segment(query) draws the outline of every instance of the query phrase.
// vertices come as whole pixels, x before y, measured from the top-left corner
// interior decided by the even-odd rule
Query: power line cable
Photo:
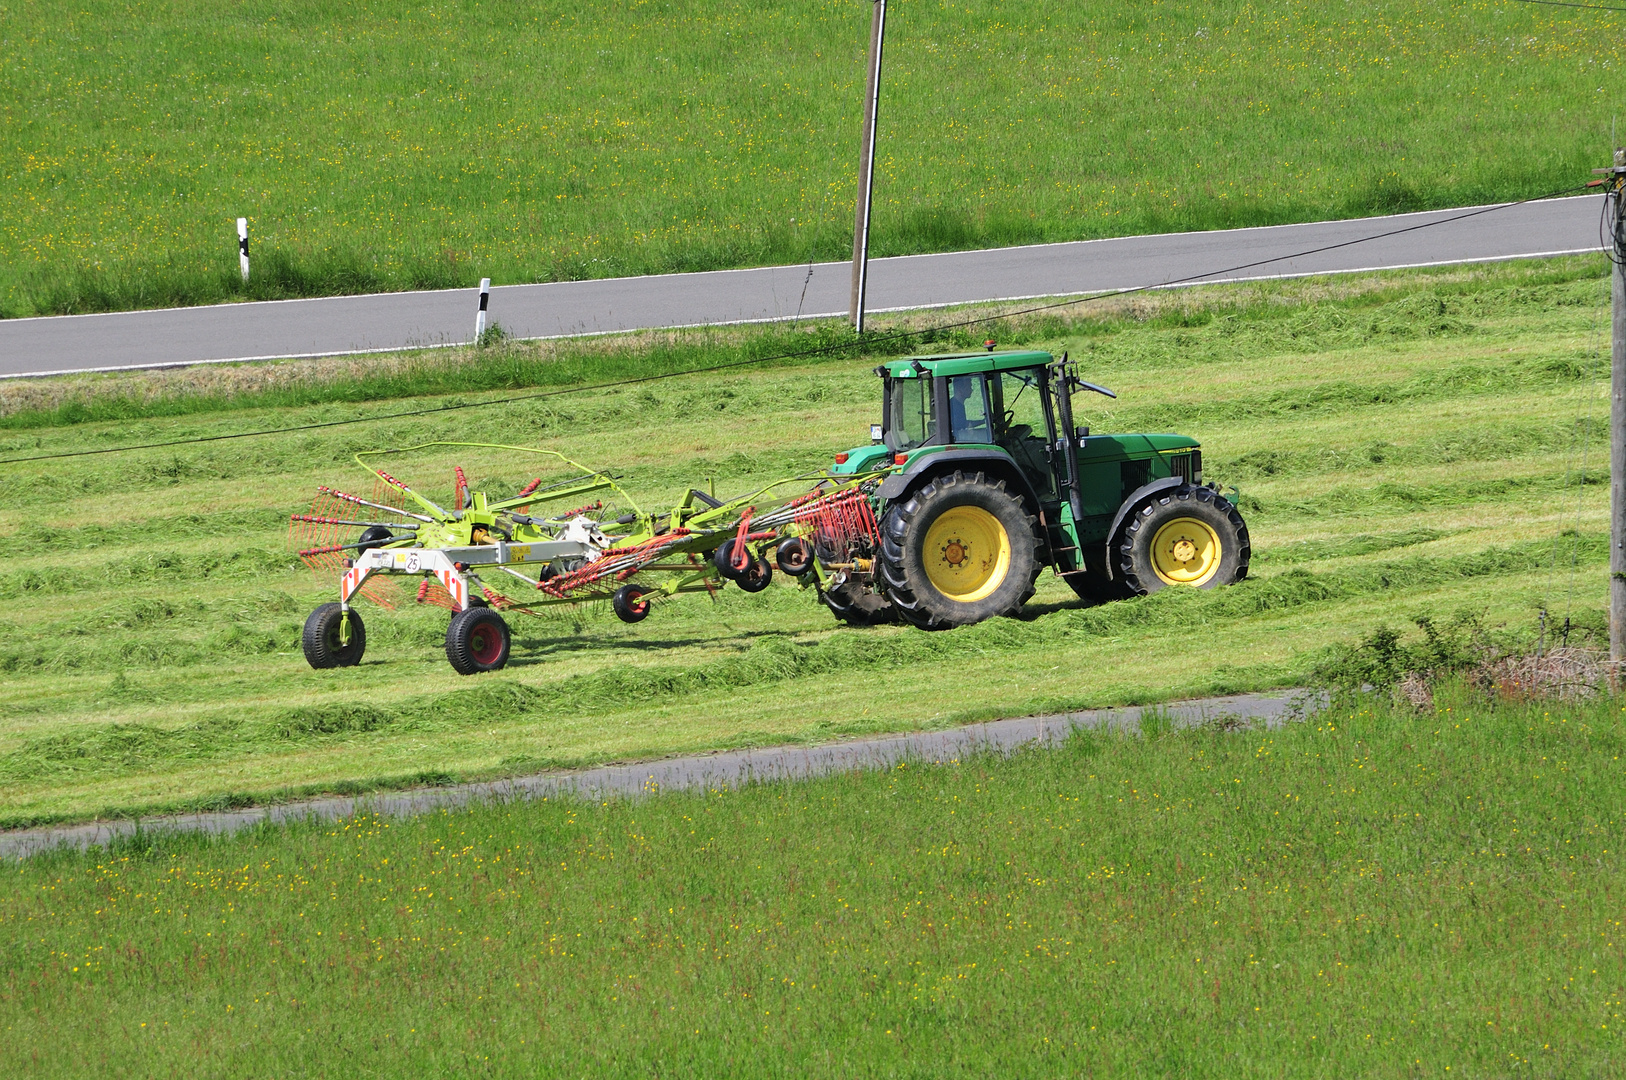
[[[696,368],[479,401],[454,403],[370,416],[218,435],[0,459],[0,465],[16,464],[166,448],[325,429],[525,402],[578,393],[720,371],[781,360],[807,358],[852,348],[855,344],[872,346],[910,337],[935,334],[1101,300],[1198,283],[1266,265],[1328,252],[1572,193],[1597,184],[1593,182],[1560,189],[1534,197],[1485,207],[1372,235],[1154,284],[1109,291],[915,330],[900,330],[878,335],[863,335],[854,343],[840,343]]]
[[[1626,12],[1626,7],[1622,7],[1566,2],[1566,0],[1516,0],[1516,2],[1581,9],[1618,12]]]

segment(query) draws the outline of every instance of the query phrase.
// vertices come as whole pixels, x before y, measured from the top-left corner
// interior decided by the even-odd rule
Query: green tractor
[[[860,475],[892,466],[875,492],[879,530],[875,542],[819,549],[820,595],[838,619],[858,625],[903,619],[925,629],[951,628],[1015,612],[1033,595],[1040,570],[1049,565],[1083,598],[1098,602],[1146,594],[1174,584],[1207,589],[1245,578],[1251,556],[1248,529],[1234,505],[1203,479],[1200,445],[1189,437],[1165,434],[1095,435],[1075,424],[1074,393],[1114,393],[1080,379],[1068,358],[1035,351],[992,352],[898,359],[875,369],[884,384],[884,420],[871,429],[872,444],[837,455],[833,474]]]

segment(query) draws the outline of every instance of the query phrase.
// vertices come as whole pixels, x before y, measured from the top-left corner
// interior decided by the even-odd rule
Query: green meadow
[[[1096,431],[1183,431],[1203,441],[1207,475],[1233,491],[1253,533],[1253,573],[1238,586],[1088,607],[1049,575],[1022,615],[945,633],[839,627],[811,593],[781,579],[766,593],[679,597],[633,627],[598,606],[515,620],[515,658],[502,673],[460,678],[444,660],[445,611],[407,602],[395,613],[364,605],[369,651],[359,668],[313,672],[299,651],[300,624],[338,585],[308,572],[287,548],[288,514],[307,510],[316,486],[366,483],[353,451],[439,439],[528,442],[619,473],[632,498],[657,509],[707,481],[724,495],[828,464],[834,451],[863,442],[879,406],[873,347],[832,328],[689,332],[287,365],[244,365],[8,383],[0,392],[0,459],[211,436],[486,402],[486,406],[250,438],[0,466],[0,530],[11,556],[0,582],[0,822],[12,826],[489,777],[742,745],[787,744],[1080,708],[1302,685],[1328,647],[1416,617],[1469,618],[1504,638],[1534,635],[1545,615],[1548,638],[1586,644],[1600,629],[1606,555],[1607,263],[1591,258],[1196,290],[1126,299],[992,325],[1000,341],[1070,352],[1119,399],[1092,399],[1087,420]],[[914,337],[889,348],[945,351],[988,335],[986,325],[937,336],[902,316]],[[631,382],[720,363],[742,364],[722,372]]]
[[[1423,714],[1351,705],[1273,730],[1077,734],[1060,749],[633,800],[500,804],[393,821],[373,816],[260,830],[226,840],[146,836],[110,851],[37,856],[0,865],[0,1028],[9,1076],[152,1075],[759,1077],[1607,1077],[1620,1073],[1625,1015],[1620,778],[1626,742],[1620,702],[1489,707],[1468,694],[1446,692]]]
[[[585,7],[556,1],[519,6],[469,0],[176,0],[137,7],[109,0],[62,5],[0,0],[0,314],[15,316],[318,294],[598,277],[843,258],[850,250],[869,3],[657,0]],[[1619,13],[1490,0],[1200,0],[1184,3],[893,0],[889,10],[872,252],[878,255],[1319,219],[1531,196],[1579,184],[1607,159],[1613,112],[1609,78],[1623,63]],[[247,287],[238,279],[234,219],[250,219],[255,272]]]

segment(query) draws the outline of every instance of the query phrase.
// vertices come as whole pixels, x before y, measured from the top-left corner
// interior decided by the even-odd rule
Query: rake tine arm
[[[350,520],[324,517],[303,514],[293,514],[290,519],[294,521],[301,521],[311,523],[349,526],[356,527],[384,527],[402,530],[416,530],[422,526],[416,524],[389,522]]]
[[[428,516],[364,499],[326,486],[317,488],[320,493],[330,495],[341,500],[379,510],[412,518],[425,523],[434,523],[436,519]]]
[[[376,468],[368,467],[377,477],[415,501],[441,520],[456,520],[458,515],[445,510],[384,470]]]
[[[569,481],[538,490],[529,494],[494,502],[488,504],[488,509],[494,512],[502,512],[511,508],[539,502],[575,497],[614,486],[613,480],[607,477],[595,477],[587,481]]]

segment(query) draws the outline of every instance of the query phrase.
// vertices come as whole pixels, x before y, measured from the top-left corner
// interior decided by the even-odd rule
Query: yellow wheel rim
[[[1176,518],[1160,527],[1152,540],[1151,561],[1154,572],[1165,584],[1200,586],[1211,580],[1218,569],[1223,553],[1220,538],[1212,527],[1195,518]]]
[[[1001,585],[1009,570],[1012,549],[1008,534],[997,517],[980,507],[962,506],[948,509],[936,518],[927,529],[922,554],[926,575],[931,584],[946,597],[956,602],[971,603],[987,597]]]

